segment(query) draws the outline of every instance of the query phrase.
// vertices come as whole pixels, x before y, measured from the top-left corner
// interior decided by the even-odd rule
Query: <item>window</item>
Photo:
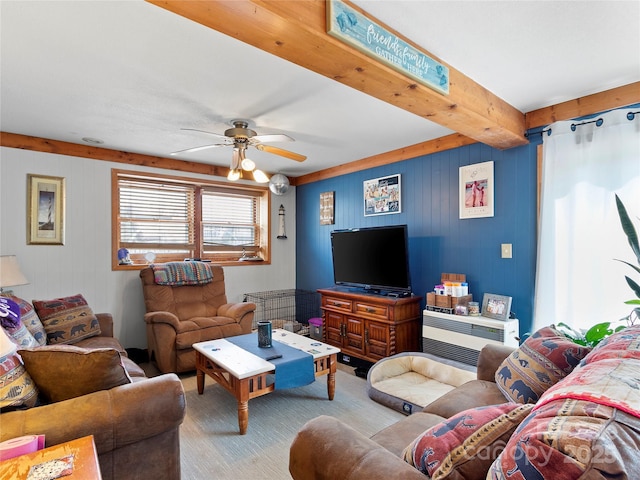
[[[181,261],[187,258],[199,258],[221,264],[237,263],[242,255],[259,256],[268,262],[270,258],[269,239],[269,197],[267,188],[241,184],[230,184],[113,170],[112,174],[113,210],[112,214],[114,237],[112,258],[114,267],[126,268],[118,264],[118,250],[127,249],[134,265],[144,265],[148,263],[147,254],[155,254],[155,262]]]

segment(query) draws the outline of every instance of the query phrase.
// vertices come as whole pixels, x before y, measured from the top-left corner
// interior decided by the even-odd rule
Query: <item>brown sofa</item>
[[[113,320],[111,314],[96,314],[101,328],[101,334],[76,342],[74,346],[92,349],[113,348],[121,352],[122,362],[131,378],[132,383],[66,400],[22,410],[11,411],[0,414],[0,441],[26,435],[45,434],[46,447],[93,434],[103,480],[119,480],[147,478],[158,478],[176,480],[180,478],[180,454],[179,429],[186,411],[185,396],[182,384],[176,375],[170,374],[147,379],[143,370],[128,358],[119,341],[113,337]]]
[[[562,336],[550,337],[536,333],[516,350],[488,345],[481,352],[478,365],[477,379],[467,382],[434,401],[422,410],[403,419],[368,438],[332,417],[320,416],[310,421],[299,431],[290,448],[289,470],[295,480],[322,479],[356,480],[425,479],[424,472],[441,478],[458,479],[551,478],[564,480],[573,479],[637,478],[640,462],[637,450],[640,445],[640,398],[638,394],[640,374],[640,326],[632,326],[611,336],[593,349],[578,346]],[[488,412],[512,409],[505,415],[489,417]],[[522,387],[528,375],[531,389]],[[564,350],[557,345],[565,343]]]
[[[173,372],[177,373],[195,370],[195,350],[191,347],[194,343],[250,333],[252,326],[256,305],[250,302],[228,303],[225,291],[224,270],[221,266],[212,265],[213,281],[202,285],[172,286],[155,284],[154,273],[150,266],[140,271],[146,311],[144,318],[146,324],[149,358],[155,361],[160,371],[164,373]]]
[[[329,416],[320,416],[307,423],[297,435],[292,444],[290,452],[290,472],[295,480],[320,479],[365,479],[370,480],[409,479],[424,480],[425,476],[400,458],[403,451],[415,438],[426,430],[459,412],[474,407],[504,403],[506,399],[495,383],[494,375],[501,362],[514,350],[510,347],[486,346],[479,355],[477,378],[458,387],[432,403],[419,412],[413,414],[382,430],[369,439],[350,427]]]

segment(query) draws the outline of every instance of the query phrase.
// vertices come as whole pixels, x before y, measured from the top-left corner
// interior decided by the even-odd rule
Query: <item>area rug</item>
[[[195,375],[180,376],[186,392],[187,404],[187,414],[181,429],[181,454],[182,478],[190,480],[209,479],[226,480],[268,480],[291,479],[288,469],[289,448],[296,433],[307,421],[319,415],[330,415],[336,417],[368,437],[385,427],[399,421],[404,415],[369,399],[366,392],[366,382],[340,366],[336,376],[336,391],[334,401],[329,401],[327,397],[326,377],[320,377],[312,384],[294,389],[277,391],[249,401],[249,423],[246,435],[240,435],[238,430],[236,401],[228,392],[207,377],[203,395],[197,393]]]

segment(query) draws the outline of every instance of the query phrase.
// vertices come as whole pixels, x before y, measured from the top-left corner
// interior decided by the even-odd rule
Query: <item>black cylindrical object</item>
[[[258,346],[261,348],[268,348],[272,346],[272,325],[270,321],[259,321],[257,325],[258,335]]]

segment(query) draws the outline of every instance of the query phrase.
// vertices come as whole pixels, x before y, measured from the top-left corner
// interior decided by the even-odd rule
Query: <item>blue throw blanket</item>
[[[213,274],[209,263],[189,261],[187,262],[170,262],[162,264],[151,264],[154,274],[154,280],[156,284],[161,285],[177,286],[194,285],[200,285],[210,283],[213,279]]]
[[[315,373],[313,356],[307,353],[302,351],[278,342],[274,340],[271,347],[267,348],[262,348],[258,347],[258,340],[257,333],[229,337],[226,340],[259,357],[265,359],[274,355],[282,355],[282,358],[267,361],[275,365],[275,384],[274,388],[277,390],[298,387],[310,384],[315,380]]]

